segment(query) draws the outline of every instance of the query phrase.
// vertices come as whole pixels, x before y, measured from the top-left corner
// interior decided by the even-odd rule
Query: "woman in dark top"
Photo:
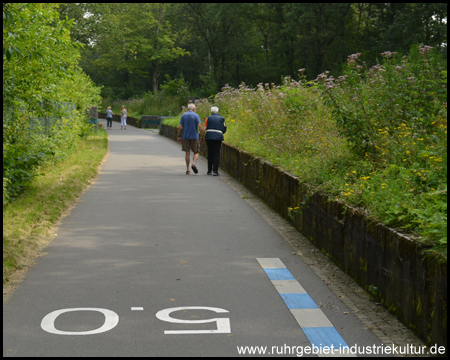
[[[204,129],[206,130],[205,136],[205,140],[207,144],[208,152],[208,170],[207,174],[217,176],[219,175],[218,170],[220,159],[220,154],[222,142],[224,139],[223,135],[227,130],[224,117],[220,116],[218,113],[218,107],[213,106],[211,109],[211,114],[206,120],[204,125]]]

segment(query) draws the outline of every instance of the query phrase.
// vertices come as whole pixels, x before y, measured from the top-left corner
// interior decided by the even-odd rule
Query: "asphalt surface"
[[[290,245],[224,180],[225,174],[218,177],[207,176],[204,158],[198,162],[199,174],[185,175],[184,154],[176,143],[151,132],[129,126],[123,131],[116,122],[109,131],[109,154],[98,176],[57,230],[57,235],[38,262],[26,275],[24,280],[3,304],[3,356],[241,356],[238,346],[267,346],[266,355],[279,356],[295,356],[311,347],[311,343],[257,259],[279,259],[349,346],[376,346],[382,343],[330,289],[302,259],[294,254]],[[319,306],[330,303],[334,306]]]

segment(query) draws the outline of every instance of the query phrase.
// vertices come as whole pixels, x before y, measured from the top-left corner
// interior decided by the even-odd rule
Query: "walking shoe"
[[[194,165],[191,165],[191,167],[195,174],[199,173],[198,172],[198,170],[196,166],[197,165],[192,164]]]
[[[207,171],[207,175],[212,175],[212,172],[210,170],[208,173]]]
[[[219,173],[218,172],[214,172],[213,175],[214,176],[219,176]]]

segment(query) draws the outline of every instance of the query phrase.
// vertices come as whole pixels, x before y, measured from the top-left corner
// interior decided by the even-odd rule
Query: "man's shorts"
[[[182,140],[182,151],[188,152],[193,151],[194,153],[198,153],[200,150],[200,144],[199,140],[191,139],[184,139],[186,140]]]

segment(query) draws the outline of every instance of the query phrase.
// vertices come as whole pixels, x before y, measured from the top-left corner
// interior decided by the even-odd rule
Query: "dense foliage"
[[[156,93],[149,91],[140,97],[136,96],[126,100],[117,100],[111,101],[110,97],[102,100],[102,106],[104,110],[109,106],[111,106],[114,113],[119,114],[124,104],[128,110],[128,114],[138,119],[142,115],[150,114],[154,115],[175,116],[179,114],[180,110],[189,100],[189,93],[187,85],[183,77],[171,80],[170,76],[166,75],[166,80],[161,86],[161,90]]]
[[[296,77],[298,69],[306,68],[305,76],[310,80],[328,69],[334,77],[340,74],[348,54],[360,52],[360,59],[365,60],[369,66],[376,64],[381,52],[387,50],[407,53],[411,45],[421,43],[436,47],[440,51],[446,53],[447,35],[447,3],[167,3],[163,4],[111,3],[65,3],[60,8],[61,18],[73,19],[72,40],[85,44],[81,62],[83,68],[97,84],[104,85],[102,95],[111,99],[128,99],[151,91],[155,94],[168,75],[173,79],[184,78],[193,96],[201,98],[215,94],[226,84],[236,87],[243,82],[253,87],[260,83],[279,83],[285,76]]]
[[[352,151],[357,157],[353,165],[353,171],[346,171],[346,184],[340,187],[340,194],[351,204],[369,206],[385,224],[412,230],[431,240],[438,246],[446,246],[447,240],[447,73],[441,56],[429,46],[419,46],[412,49],[409,56],[397,57],[391,52],[383,52],[384,63],[370,68],[358,63],[358,54],[350,56],[345,74],[337,79],[322,74],[318,77],[324,91],[324,97],[330,106],[340,132],[348,141]]]
[[[99,101],[100,89],[93,84],[89,77],[84,74],[78,65],[80,49],[71,42],[70,31],[72,21],[59,19],[56,4],[29,3],[25,4],[15,3],[3,3],[3,205],[17,196],[29,183],[40,165],[63,158],[67,150],[76,144],[77,137],[86,133],[87,127],[83,117],[85,109]]]
[[[369,68],[358,62],[358,54],[350,56],[344,74],[336,79],[324,73],[313,82],[298,82],[287,79],[282,87],[259,84],[255,89],[242,85],[238,88],[225,87],[215,98],[198,101],[198,112],[203,119],[208,116],[211,105],[218,105],[221,115],[226,117],[228,127],[226,141],[272,162],[293,173],[316,190],[324,192],[348,204],[362,208],[372,217],[386,224],[416,235],[446,257],[447,233],[447,96],[446,73],[443,68],[442,58],[428,46],[415,46],[408,56],[395,58],[393,53],[385,52],[383,63]],[[291,212],[302,211],[302,204],[292,204]]]

